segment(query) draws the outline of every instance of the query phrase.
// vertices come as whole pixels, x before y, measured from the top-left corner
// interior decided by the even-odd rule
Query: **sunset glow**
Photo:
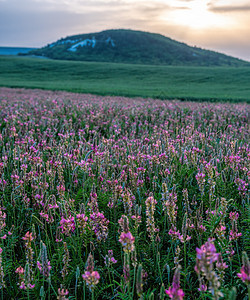
[[[171,12],[172,13],[167,12],[167,19],[169,18],[177,25],[183,25],[196,30],[202,30],[213,27],[224,27],[229,25],[234,22],[228,18],[224,16],[219,16],[214,13],[209,11],[208,6],[210,1],[206,0],[196,0],[185,3],[185,6],[177,2],[176,9]]]

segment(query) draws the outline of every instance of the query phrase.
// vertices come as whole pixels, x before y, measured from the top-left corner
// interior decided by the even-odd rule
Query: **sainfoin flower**
[[[2,254],[3,250],[0,246],[0,289],[5,287],[4,275],[2,263]]]
[[[63,233],[68,236],[70,236],[75,230],[75,221],[73,216],[71,217],[70,215],[70,217],[66,219],[63,216],[60,222],[60,228],[61,228]]]
[[[223,270],[228,267],[224,264],[220,253],[217,253],[216,248],[213,242],[214,241],[213,239],[209,239],[205,244],[200,247],[202,248],[196,248],[196,252],[197,254],[195,270],[197,272],[199,279],[201,283],[204,276],[205,277],[209,283],[209,289],[215,299],[219,299],[219,298],[224,295],[221,293],[219,289],[221,284],[220,283],[218,276],[215,271],[214,268],[214,263],[217,262],[217,265],[221,267],[219,268]],[[202,290],[201,284],[200,286],[200,290]]]
[[[122,244],[124,252],[130,252],[134,251],[134,243],[135,239],[131,233],[130,231],[126,232],[122,232],[120,236],[119,242]]]
[[[202,196],[204,192],[205,180],[205,174],[201,172],[199,172],[195,177],[197,181],[199,187],[199,191],[200,189]]]
[[[20,265],[15,271],[15,273],[20,274],[24,274],[24,270]]]
[[[240,274],[239,272],[237,275],[244,283],[249,284],[250,284],[250,263],[248,258],[246,252],[243,252],[242,258],[243,264],[240,270]]]
[[[87,215],[86,217],[85,214],[77,214],[76,217],[79,230],[81,234],[85,233],[87,225],[88,219]]]
[[[232,240],[237,240],[241,235],[242,237],[242,233],[238,232],[237,223],[238,217],[239,219],[239,214],[236,212],[230,212],[229,217],[231,221],[232,227],[232,228],[229,233],[230,236],[229,237],[230,242]]]
[[[154,240],[154,235],[158,230],[155,225],[154,215],[155,209],[155,205],[156,207],[157,201],[152,197],[154,196],[149,196],[145,202],[146,206],[147,224],[147,230],[149,233],[149,237],[152,239],[150,240]]]
[[[95,233],[96,237],[98,241],[105,240],[107,239],[108,235],[108,228],[109,220],[106,219],[103,213],[99,212],[98,212],[90,215],[90,224],[94,233]]]
[[[48,277],[50,276],[51,265],[49,260],[48,259],[47,248],[45,244],[41,241],[40,257],[41,261],[37,261],[37,266],[40,272],[43,276]]]
[[[92,254],[90,253],[87,260],[87,265],[85,273],[82,276],[84,280],[91,291],[98,283],[100,278],[100,277],[99,273],[96,271],[94,271],[94,262]]]
[[[112,264],[116,264],[117,262],[118,261],[114,258],[113,254],[113,250],[108,250],[108,255],[105,256],[104,261],[105,265],[109,265],[108,266]]]
[[[83,279],[87,282],[86,283],[89,287],[91,289],[93,288],[98,284],[100,277],[99,273],[97,271],[93,271],[91,272],[87,271],[82,275]]]
[[[242,281],[248,284],[250,284],[250,269],[243,266],[242,266],[240,270],[240,273],[237,274],[239,278],[241,278]]]
[[[208,266],[217,261],[218,257],[215,246],[211,241],[209,241],[202,245],[200,249],[198,248],[196,248],[197,258],[197,262],[202,262],[201,268],[202,270],[206,267],[204,266]]]
[[[61,286],[58,290],[58,295],[57,299],[60,300],[66,300],[69,299],[64,296],[66,296],[70,293],[69,292],[68,290],[63,288],[62,285]]]
[[[34,240],[34,237],[32,235],[32,231],[30,234],[29,230],[22,239],[28,242],[30,242]]]
[[[202,283],[198,289],[198,291],[202,292],[206,292],[207,290],[207,285],[203,284]]]
[[[127,217],[128,216],[123,215],[122,216],[118,222],[121,228],[122,232],[121,231],[119,242],[122,244],[124,252],[127,253],[134,251],[135,247],[134,245],[135,239],[129,229],[129,221]]]
[[[170,299],[178,300],[182,300],[184,297],[184,293],[182,289],[180,289],[180,267],[177,267],[174,274],[173,279],[172,287],[169,287],[169,289],[165,290],[166,294],[170,297]]]

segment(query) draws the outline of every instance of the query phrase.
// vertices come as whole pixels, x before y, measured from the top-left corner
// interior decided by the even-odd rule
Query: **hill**
[[[179,42],[159,34],[138,31],[119,29],[121,30],[110,30],[94,33],[76,35],[63,38],[42,48],[30,51],[29,54],[46,57],[54,59],[66,60],[85,61],[107,62],[126,63],[144,64],[163,65],[202,66],[250,66],[250,63],[244,61],[236,58],[212,51],[206,50],[200,48],[188,46],[187,44]]]

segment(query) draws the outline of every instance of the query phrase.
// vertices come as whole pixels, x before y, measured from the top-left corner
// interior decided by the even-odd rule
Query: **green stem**
[[[85,295],[86,290],[85,283],[83,285],[83,299],[86,300]]]
[[[51,288],[55,296],[57,296],[57,293],[52,284],[50,283]]]
[[[113,283],[112,282],[110,273],[110,269],[108,267],[108,273],[109,279],[111,286],[112,291],[112,295],[114,295]]]
[[[160,265],[160,263],[158,259],[158,255],[156,255],[157,260],[157,264],[160,278],[161,282],[162,285],[163,282],[162,275]]]
[[[135,283],[136,279],[136,267],[134,267],[134,270],[133,283],[132,295],[131,300],[135,299],[133,298],[134,296]]]
[[[171,246],[168,252],[167,263],[169,261],[169,257],[172,251],[173,246],[173,242],[172,239],[170,240]]]
[[[238,257],[239,265],[241,265],[241,260],[239,252],[238,243],[236,239],[236,245],[237,253]],[[250,299],[250,298],[249,297],[249,299]]]
[[[233,275],[232,264],[232,260],[230,260],[230,266],[231,280],[231,287],[233,284],[233,276],[232,273]]]
[[[163,245],[165,243],[166,235],[166,231],[167,219],[167,215],[165,211],[164,216],[164,223],[163,238]]]
[[[49,296],[49,300],[50,298],[50,288],[51,284],[50,279],[49,277],[48,282],[49,288],[48,286],[49,292],[48,290]]]
[[[186,273],[187,268],[186,253],[186,242],[184,242],[184,270],[185,276],[184,287],[184,291],[186,287],[186,277],[187,271]]]
[[[156,256],[155,251],[155,244],[153,239],[152,243],[153,251],[154,261],[157,261],[156,257],[154,256]]]

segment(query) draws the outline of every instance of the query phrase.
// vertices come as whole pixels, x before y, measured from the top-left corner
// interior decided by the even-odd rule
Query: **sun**
[[[209,0],[193,0],[188,2],[184,2],[172,1],[173,7],[173,11],[169,13],[165,16],[168,20],[179,25],[187,26],[187,27],[195,29],[202,29],[216,27],[222,27],[229,25],[227,19],[210,11],[208,7]]]

